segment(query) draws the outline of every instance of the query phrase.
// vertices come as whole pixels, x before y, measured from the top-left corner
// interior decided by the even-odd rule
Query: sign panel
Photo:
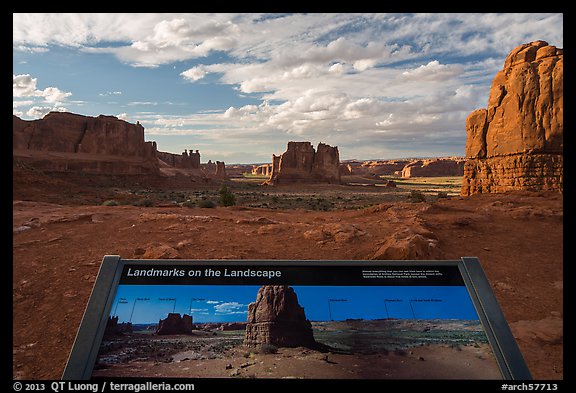
[[[204,260],[126,260],[116,256],[105,256],[64,374],[63,379],[153,378],[236,379],[243,378],[272,380],[289,378],[317,380],[352,379],[531,379],[528,370],[477,259],[467,258],[451,261],[324,261],[244,260],[240,261]]]

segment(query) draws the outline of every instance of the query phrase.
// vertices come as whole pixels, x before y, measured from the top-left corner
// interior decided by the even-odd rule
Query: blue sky
[[[66,111],[92,116],[113,115],[134,123],[139,120],[145,128],[145,139],[157,141],[159,151],[180,153],[186,149],[200,149],[202,162],[220,160],[229,163],[270,162],[272,154],[282,154],[289,140],[322,142],[339,147],[341,159],[363,159],[463,155],[465,144],[465,119],[472,110],[486,106],[491,81],[503,65],[505,57],[517,45],[541,39],[563,48],[563,14],[441,14],[221,14],[36,14],[13,14],[13,113],[25,119],[40,118],[50,111]]]
[[[300,305],[304,307],[307,318],[314,321],[341,320],[349,318],[377,319],[381,318],[456,319],[476,320],[478,317],[465,286],[404,286],[400,287],[386,286],[292,286],[296,292]],[[111,315],[119,315],[119,322],[146,323],[156,323],[170,312],[193,314],[194,322],[221,322],[246,321],[248,304],[255,301],[259,286],[193,285],[120,285],[111,310]]]

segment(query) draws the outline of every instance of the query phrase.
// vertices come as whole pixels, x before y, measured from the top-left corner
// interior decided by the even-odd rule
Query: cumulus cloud
[[[62,102],[66,100],[72,93],[63,91],[55,87],[48,87],[41,90],[37,88],[37,79],[28,74],[22,74],[18,75],[13,75],[13,98],[32,98],[27,100],[13,100],[13,113],[18,116],[23,116],[25,113],[28,117],[35,118],[40,118],[51,111],[67,111],[67,109],[61,106]],[[17,110],[16,107],[30,106],[29,110]],[[52,104],[50,106],[37,104]],[[41,99],[38,102],[37,98]]]
[[[463,73],[463,66],[458,64],[452,65],[443,65],[437,60],[433,60],[424,65],[422,65],[417,68],[402,72],[402,78],[406,80],[427,81],[444,81],[448,79],[453,78]]]
[[[27,111],[26,114],[28,116],[35,119],[44,117],[44,116],[50,112],[56,111],[61,112],[65,112],[69,111],[64,107],[60,107],[34,106]]]
[[[22,74],[20,75],[13,75],[13,97],[41,97],[48,103],[54,103],[62,101],[73,94],[71,93],[62,91],[55,87],[48,87],[42,90],[37,89],[37,79],[32,77],[28,74]]]
[[[22,74],[20,75],[13,75],[13,97],[28,97],[36,95],[36,91],[37,79],[32,77],[28,74]]]
[[[193,82],[202,79],[207,73],[207,72],[204,66],[200,65],[195,67],[194,67],[187,70],[181,73],[180,75],[184,77],[184,79],[188,80]]]

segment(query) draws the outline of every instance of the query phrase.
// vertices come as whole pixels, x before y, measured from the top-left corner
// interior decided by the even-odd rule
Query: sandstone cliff
[[[200,154],[197,149],[194,153],[191,149],[189,153],[186,149],[181,155],[166,152],[162,152],[158,151],[157,154],[158,159],[163,161],[163,162],[171,167],[175,168],[186,169],[200,169]]]
[[[340,184],[340,164],[338,148],[321,143],[319,143],[316,151],[310,142],[288,142],[287,151],[280,156],[273,155],[272,169],[272,173],[268,183],[272,184],[295,183],[299,182],[314,183],[329,183]]]
[[[413,161],[406,165],[402,170],[402,178],[419,177],[430,177],[453,176],[462,176],[464,168],[465,160],[463,159],[451,158],[453,159],[430,159]]]
[[[462,195],[491,192],[504,192],[514,190],[548,190],[563,191],[563,50],[542,41],[536,41],[516,47],[505,60],[503,70],[497,73],[492,83],[487,108],[473,111],[468,117],[466,123],[467,140],[466,145],[466,156],[469,160],[465,163]]]
[[[297,296],[292,287],[278,285],[269,285],[260,287],[255,302],[248,305],[248,321],[245,334],[244,345],[250,347],[254,347],[264,344],[269,344],[281,347],[314,346],[316,343],[314,339],[311,324],[306,318],[303,308],[299,305]]]
[[[13,158],[32,164],[36,168],[53,171],[71,171],[112,174],[157,174],[159,170],[155,142],[144,142],[144,128],[139,124],[132,124],[112,116],[103,116],[93,117],[61,112],[51,112],[40,120],[26,121],[13,115]]]

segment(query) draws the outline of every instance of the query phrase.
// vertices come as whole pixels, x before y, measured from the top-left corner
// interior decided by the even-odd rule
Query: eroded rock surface
[[[492,83],[487,108],[473,111],[468,117],[466,123],[467,138],[466,153],[468,160],[465,165],[462,195],[469,195],[477,193],[503,192],[515,190],[546,190],[563,191],[563,50],[550,45],[544,41],[535,41],[515,48],[507,57],[502,71],[498,72]]]
[[[273,155],[272,169],[272,173],[268,183],[273,184],[296,183],[300,182],[311,183],[329,183],[340,184],[340,164],[338,147],[332,147],[326,144],[319,143],[316,151],[310,142],[288,142],[287,150],[280,156]]]
[[[260,287],[255,302],[248,304],[248,322],[244,342],[244,346],[255,347],[265,344],[269,344],[282,347],[314,346],[316,343],[314,339],[311,324],[306,318],[304,310],[299,304],[297,296],[292,287],[280,285],[269,285]]]

